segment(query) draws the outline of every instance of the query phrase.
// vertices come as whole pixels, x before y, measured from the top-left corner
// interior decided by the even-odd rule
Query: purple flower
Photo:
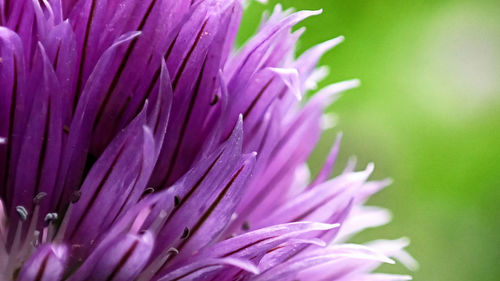
[[[323,89],[310,98],[304,96],[324,74],[324,70],[315,68],[321,55],[342,41],[341,37],[325,42],[294,58],[294,45],[304,30],[290,31],[295,24],[320,11],[282,12],[280,5],[264,19],[256,35],[241,50],[234,50],[233,43],[242,14],[242,3],[235,0],[1,0],[0,7],[0,264],[1,280],[290,280],[408,280],[407,276],[370,274],[382,262],[393,263],[392,256],[413,266],[414,262],[403,250],[406,240],[380,241],[365,246],[342,243],[350,236],[365,228],[388,222],[387,210],[362,206],[368,197],[387,185],[388,181],[368,181],[373,165],[360,172],[354,172],[355,164],[350,162],[342,174],[330,179],[340,144],[339,136],[317,177],[309,181],[306,161],[321,135],[323,111],[341,92],[358,85],[356,80],[337,83]]]

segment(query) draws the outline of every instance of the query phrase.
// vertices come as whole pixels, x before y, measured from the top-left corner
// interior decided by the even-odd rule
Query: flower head
[[[315,68],[321,55],[342,41],[341,36],[316,46],[295,59],[294,45],[304,30],[290,31],[296,23],[321,11],[284,12],[279,5],[264,19],[256,35],[238,51],[233,46],[242,13],[242,2],[238,0],[15,0],[4,0],[0,6],[0,268],[2,280],[287,280],[293,279],[376,280],[406,280],[406,276],[370,274],[382,262],[392,262],[390,255],[412,264],[413,260],[403,251],[406,241],[380,241],[370,246],[341,244],[351,235],[365,228],[384,224],[389,217],[385,210],[362,206],[369,196],[387,185],[388,181],[367,181],[374,165],[356,173],[351,162],[341,175],[329,179],[340,146],[340,135],[317,177],[309,181],[305,162],[321,135],[323,110],[343,91],[358,85],[356,80],[337,83],[323,89],[311,98],[303,98],[325,72]]]

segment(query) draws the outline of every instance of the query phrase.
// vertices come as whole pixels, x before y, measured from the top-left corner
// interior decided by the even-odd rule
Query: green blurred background
[[[271,9],[279,1],[285,8],[308,9],[323,9],[323,14],[306,20],[299,26],[306,26],[307,31],[300,41],[298,53],[313,45],[339,35],[345,35],[346,41],[325,56],[320,63],[330,67],[331,73],[322,85],[351,78],[361,78],[362,86],[345,94],[329,110],[338,116],[337,127],[326,132],[311,161],[312,170],[316,172],[336,133],[341,130],[344,134],[339,164],[344,165],[350,155],[357,155],[360,168],[373,161],[377,164],[373,178],[393,177],[395,183],[373,198],[369,203],[387,207],[393,212],[393,220],[389,225],[366,231],[354,238],[355,243],[373,239],[409,237],[411,241],[410,252],[420,263],[420,269],[412,275],[416,281],[469,280],[500,281],[500,179],[498,171],[500,155],[500,1],[427,0],[421,1],[379,0],[370,1],[356,0],[347,1],[333,0],[274,0],[266,5],[252,3],[246,12],[238,40],[240,44],[253,33],[263,11]],[[401,266],[383,266],[385,272],[409,273]]]

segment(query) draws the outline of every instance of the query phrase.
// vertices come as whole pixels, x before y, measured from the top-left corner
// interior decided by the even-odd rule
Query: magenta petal
[[[61,100],[55,95],[60,89],[58,81],[44,49],[40,44],[39,53],[35,62],[35,72],[40,79],[39,84],[38,91],[34,93],[34,99],[31,113],[30,113],[24,138],[18,158],[16,177],[12,201],[13,206],[21,205],[29,210],[33,210],[33,199],[38,193],[43,192],[49,195],[45,200],[41,201],[41,211],[43,215],[49,211],[55,211],[50,209],[50,205],[52,198],[57,198],[58,194],[54,191],[61,154],[62,140],[62,109]],[[11,210],[11,215],[14,215],[15,210]]]
[[[216,277],[217,275],[212,271],[218,271],[222,268],[228,266],[235,267],[239,270],[243,270],[249,272],[253,274],[258,274],[259,272],[258,268],[250,262],[243,260],[232,258],[222,258],[218,259],[207,259],[203,261],[195,262],[183,267],[173,271],[159,278],[158,281],[177,280],[198,280],[202,278]],[[220,274],[223,276],[225,274]]]
[[[143,165],[143,158],[146,159],[155,155],[143,155],[139,153],[144,145],[149,145],[150,149],[142,150],[151,153],[155,153],[151,134],[143,134],[143,127],[146,121],[144,111],[130,124],[128,128],[116,137],[92,168],[81,187],[81,197],[75,205],[68,228],[68,238],[81,244],[83,248],[89,247],[99,234],[104,231],[119,213],[130,194],[141,193],[145,188],[146,180],[140,180]],[[105,204],[110,200],[114,200],[114,205]],[[137,182],[141,182],[142,186],[137,186]],[[152,170],[152,164],[148,168]],[[107,216],[100,215],[107,214]]]
[[[412,270],[418,265],[405,250],[408,240],[379,240],[363,246],[340,243],[359,231],[386,223],[391,218],[385,209],[363,206],[370,196],[388,185],[390,181],[367,181],[374,165],[355,173],[356,162],[350,160],[343,172],[330,179],[339,150],[340,136],[333,146],[316,178],[311,181],[307,162],[325,127],[325,109],[344,91],[359,85],[356,79],[329,85],[315,94],[309,93],[327,73],[326,67],[316,69],[321,56],[343,40],[341,36],[313,47],[296,58],[296,44],[306,28],[294,29],[297,23],[322,11],[286,11],[278,4],[272,13],[264,16],[256,34],[237,51],[234,45],[246,0],[0,0],[0,280],[166,280],[329,280],[349,281],[372,280],[407,280],[408,276],[371,273],[383,262],[399,261]]]
[[[66,145],[60,169],[60,176],[57,184],[62,190],[62,197],[58,201],[58,205],[62,205],[68,201],[72,193],[81,182],[81,177],[84,172],[85,164],[90,147],[91,135],[93,125],[103,98],[102,94],[104,89],[111,83],[109,70],[112,65],[117,63],[114,60],[119,47],[139,35],[136,31],[120,37],[113,46],[108,49],[103,55],[96,67],[78,102],[78,106],[74,114],[79,118],[73,118],[71,125],[69,129],[70,131]]]
[[[14,178],[19,150],[21,145],[25,122],[27,118],[28,104],[27,98],[25,94],[25,85],[26,73],[23,49],[21,39],[16,33],[9,29],[4,27],[0,27],[0,50],[2,58],[2,62],[0,65],[1,76],[0,74],[0,135],[4,140],[4,144],[0,146],[0,193],[3,199],[11,198],[12,194],[12,183]],[[10,202],[6,201],[7,208],[10,208]]]
[[[94,270],[90,271],[89,280],[118,280],[123,281],[132,280],[139,275],[141,271],[146,265],[153,248],[154,242],[154,237],[150,232],[146,232],[143,234],[127,234],[115,240],[108,246],[106,250],[102,252],[95,264]]]
[[[60,245],[47,244],[40,246],[37,250],[24,265],[17,280],[24,281],[38,280],[43,281],[55,281],[62,280],[63,275],[67,261],[68,255],[68,250],[66,246]]]

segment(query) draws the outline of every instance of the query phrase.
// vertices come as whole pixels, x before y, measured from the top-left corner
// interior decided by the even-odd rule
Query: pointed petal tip
[[[128,41],[132,40],[136,38],[142,34],[142,31],[131,31],[121,35],[115,42],[113,45],[114,46],[120,45]]]
[[[404,236],[398,239],[397,240],[401,242],[403,244],[405,244],[405,247],[409,245],[410,245],[411,242],[409,237]]]
[[[268,69],[279,77],[297,99],[298,101],[302,101],[302,96],[300,82],[300,76],[298,70],[295,68],[285,68],[269,67]]]
[[[334,224],[328,223],[312,223],[314,224],[316,229],[319,230],[328,230],[340,227],[342,225],[339,223],[332,223]]]
[[[365,171],[366,171],[367,174],[371,174],[373,171],[375,167],[375,164],[372,162],[368,163],[368,164]]]
[[[345,37],[342,35],[335,37],[320,44],[320,45],[324,51],[327,51],[333,48],[341,43],[345,40]]]
[[[385,187],[392,185],[394,183],[394,179],[392,178],[385,178],[387,179],[383,179],[381,182],[381,184]]]
[[[360,79],[354,78],[356,79],[352,79],[336,83],[331,86],[336,86],[338,92],[342,92],[359,87],[361,84],[361,83]]]
[[[388,257],[384,257],[383,259],[382,257],[382,261],[389,264],[396,264],[396,262],[392,259]]]
[[[362,84],[361,83],[360,79],[356,78],[354,79],[348,80],[345,82],[349,82],[352,86],[353,88],[358,87]]]

